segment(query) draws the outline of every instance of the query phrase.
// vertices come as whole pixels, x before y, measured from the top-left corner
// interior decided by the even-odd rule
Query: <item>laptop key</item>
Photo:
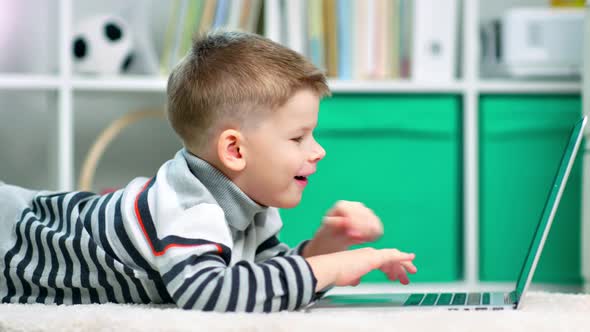
[[[455,294],[452,301],[452,305],[461,305],[465,304],[466,296],[468,294],[464,293],[455,293]]]
[[[422,299],[424,296],[425,295],[421,293],[417,293],[415,294],[411,294],[408,298],[404,304],[404,306],[414,306],[419,305],[422,300]]]
[[[481,300],[481,293],[469,293],[467,300],[467,305],[479,305]]]
[[[449,305],[451,301],[452,297],[452,293],[443,293],[441,294],[440,294],[439,298],[436,304],[437,305]]]
[[[422,302],[421,305],[424,306],[429,306],[434,305],[438,297],[438,294],[436,293],[428,293]]]
[[[482,304],[485,305],[490,305],[490,293],[483,293],[482,300]]]

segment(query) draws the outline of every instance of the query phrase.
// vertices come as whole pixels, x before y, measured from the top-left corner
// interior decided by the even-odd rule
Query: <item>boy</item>
[[[32,191],[8,185],[0,185],[0,298],[2,302],[39,303],[173,303],[185,309],[270,312],[305,307],[330,286],[357,285],[362,276],[374,269],[381,269],[392,279],[408,284],[407,272],[416,273],[412,255],[392,249],[379,250],[368,248],[346,251],[350,245],[376,240],[382,233],[382,224],[373,212],[359,203],[339,202],[329,211],[313,239],[291,250],[276,238],[282,225],[277,208],[291,208],[299,203],[305,186],[326,152],[313,138],[312,132],[316,125],[320,98],[330,93],[324,75],[300,55],[260,36],[244,33],[229,32],[210,34],[194,41],[191,51],[175,68],[168,80],[168,119],[185,146],[174,158],[165,163],[151,179],[135,178],[122,190],[102,196],[86,192],[54,193]]]

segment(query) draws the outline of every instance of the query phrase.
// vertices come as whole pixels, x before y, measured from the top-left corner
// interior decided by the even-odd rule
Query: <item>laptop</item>
[[[428,309],[463,310],[507,310],[517,309],[521,306],[524,295],[531,282],[546,239],[556,212],[583,137],[583,131],[588,118],[584,116],[572,129],[571,136],[564,153],[533,238],[527,254],[522,266],[521,271],[514,290],[510,292],[448,292],[412,293],[360,294],[346,294],[329,295],[309,305],[305,311],[312,311],[326,309],[383,308]]]

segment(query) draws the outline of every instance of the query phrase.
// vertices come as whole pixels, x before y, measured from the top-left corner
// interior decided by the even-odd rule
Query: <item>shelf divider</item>
[[[59,14],[60,18],[59,22],[59,69],[60,84],[58,93],[57,140],[57,166],[58,190],[65,191],[69,191],[74,189],[74,155],[73,143],[74,139],[73,98],[73,93],[71,83],[71,73],[72,63],[70,55],[70,49],[72,25],[72,0],[60,0],[59,5]]]

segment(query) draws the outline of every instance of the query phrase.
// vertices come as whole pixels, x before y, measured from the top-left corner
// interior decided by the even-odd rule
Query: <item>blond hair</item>
[[[167,93],[167,113],[170,124],[188,149],[196,150],[203,149],[214,128],[222,120],[233,121],[243,125],[245,121],[283,105],[296,92],[301,89],[310,89],[321,98],[330,94],[325,75],[304,57],[296,52],[261,36],[249,33],[216,31],[194,38],[191,50],[172,71],[168,80]]]

